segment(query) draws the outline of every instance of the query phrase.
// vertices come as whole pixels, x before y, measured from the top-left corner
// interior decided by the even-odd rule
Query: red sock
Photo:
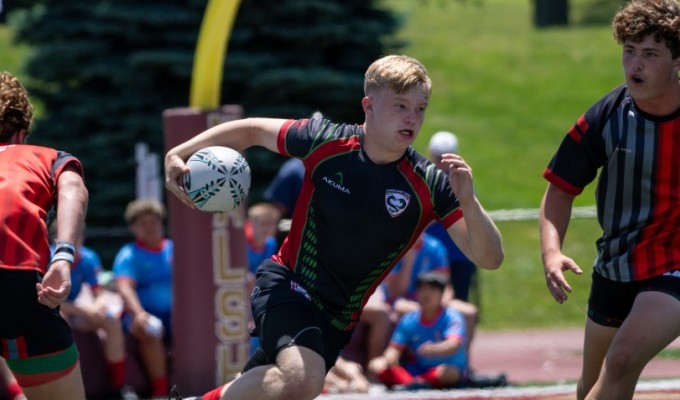
[[[152,397],[163,397],[168,395],[168,378],[165,376],[153,378],[151,383],[152,389]]]
[[[123,387],[125,383],[125,360],[124,360],[110,362],[109,361],[107,365],[110,378],[112,385],[115,389],[119,389]]]
[[[397,365],[388,368],[380,372],[377,377],[383,384],[389,388],[393,387],[392,386],[401,384],[404,385],[410,384],[413,380],[413,376],[407,371],[402,367]]]
[[[19,396],[19,395],[23,395],[23,392],[21,388],[17,382],[12,382],[8,384],[7,383],[6,392],[10,399],[13,399]]]
[[[443,387],[439,379],[439,375],[436,367],[434,367],[417,376],[416,378],[419,378],[428,383],[434,388],[441,388]]]
[[[204,394],[201,398],[201,400],[220,400],[220,396],[222,389],[227,385],[224,385]]]

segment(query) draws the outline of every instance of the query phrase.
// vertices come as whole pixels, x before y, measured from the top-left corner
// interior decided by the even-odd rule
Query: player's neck
[[[372,162],[379,165],[388,164],[396,161],[403,157],[405,149],[396,149],[392,150],[378,143],[376,138],[372,138],[369,134],[365,134],[363,140],[362,147],[364,152]]]
[[[641,99],[633,98],[637,108],[647,114],[657,117],[664,117],[676,113],[680,108],[680,83],[676,84],[672,90],[668,90],[660,96],[648,99]]]

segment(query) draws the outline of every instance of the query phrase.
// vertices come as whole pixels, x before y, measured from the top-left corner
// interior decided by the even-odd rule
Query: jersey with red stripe
[[[451,191],[447,176],[424,157],[409,148],[398,161],[382,165],[373,163],[363,150],[364,131],[362,126],[336,124],[320,119],[303,120],[285,122],[279,135],[278,148],[283,155],[301,158],[305,166],[305,176],[293,217],[290,232],[274,260],[290,268],[318,307],[331,313],[334,317],[332,324],[339,329],[352,329],[358,320],[360,310],[377,286],[432,220],[441,220],[447,228],[463,216],[458,201]]]
[[[58,177],[67,165],[74,165],[82,175],[81,164],[76,158],[67,153],[44,147],[23,144],[0,146],[0,268],[11,269],[34,270],[44,273],[50,259],[50,251],[47,230],[48,223],[56,214],[57,197],[56,192]]]
[[[578,195],[596,176],[601,167],[596,192],[598,222],[604,232],[597,242],[598,253],[594,267],[595,271],[608,279],[625,282],[647,279],[680,268],[680,110],[663,117],[652,116],[638,109],[625,86],[620,86],[601,99],[582,115],[567,134],[543,175],[550,182],[569,194]]]

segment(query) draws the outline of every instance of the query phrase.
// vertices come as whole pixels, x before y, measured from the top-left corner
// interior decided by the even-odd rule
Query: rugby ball
[[[231,148],[219,146],[210,146],[197,151],[186,161],[191,171],[183,176],[183,182],[184,190],[198,208],[202,211],[213,213],[222,213],[232,211],[244,203],[249,192],[251,181],[251,175],[249,166],[243,155]]]

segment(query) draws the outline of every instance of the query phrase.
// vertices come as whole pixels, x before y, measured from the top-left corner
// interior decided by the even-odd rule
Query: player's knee
[[[605,360],[607,374],[608,374],[610,378],[617,378],[624,377],[640,369],[637,362],[634,352],[629,348],[620,348],[615,351],[611,351],[607,356]]]
[[[326,374],[325,362],[321,356],[306,348],[297,346],[290,349],[280,360],[281,379],[283,380],[284,396],[281,398],[292,399],[312,399],[318,396],[322,392]]]
[[[320,368],[313,368],[302,366],[299,370],[293,371],[290,370],[283,373],[284,387],[282,398],[287,399],[315,399],[322,391],[325,380],[325,367]]]

